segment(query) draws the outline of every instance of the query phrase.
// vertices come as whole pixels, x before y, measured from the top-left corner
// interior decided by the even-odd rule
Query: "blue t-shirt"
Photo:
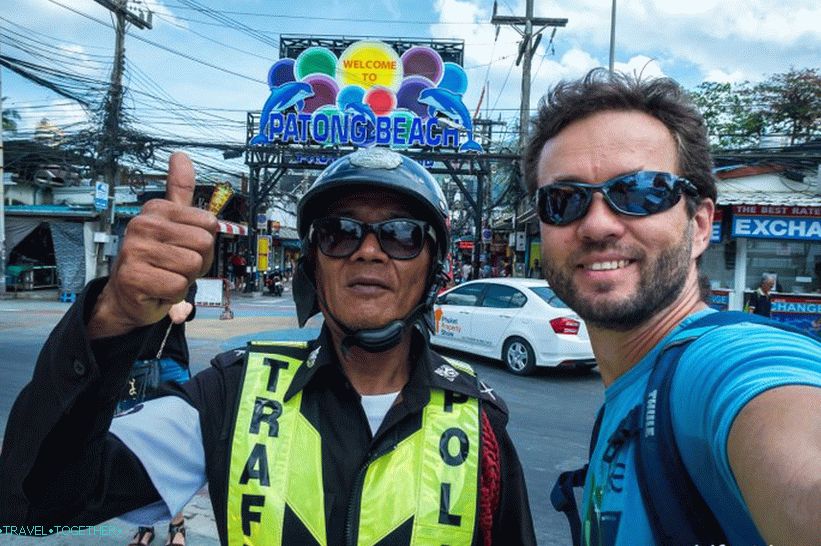
[[[821,341],[765,326],[744,323],[705,330],[703,335],[691,343],[682,356],[671,387],[671,404],[674,432],[683,460],[695,483],[719,520],[730,544],[752,545],[765,543],[756,529],[729,466],[727,442],[733,420],[746,403],[765,390],[784,385],[809,385],[821,387]],[[704,310],[692,315],[654,347],[643,359],[605,390],[605,411],[596,448],[592,456],[585,486],[581,515],[584,544],[599,546],[620,546],[653,544],[654,540],[637,481],[635,463],[635,442],[631,441],[621,448],[610,463],[602,461],[607,440],[627,413],[642,400],[650,373],[661,348],[675,339],[682,326],[714,310]],[[699,330],[689,330],[685,336],[697,334]]]

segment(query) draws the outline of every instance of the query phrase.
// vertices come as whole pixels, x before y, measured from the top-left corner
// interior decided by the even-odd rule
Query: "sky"
[[[153,12],[153,29],[128,28],[126,39],[125,115],[132,127],[161,138],[244,144],[246,111],[260,110],[268,95],[267,72],[278,57],[279,36],[298,34],[317,36],[435,38],[464,40],[464,67],[469,83],[462,100],[471,112],[477,108],[483,87],[486,91],[480,107],[484,117],[512,122],[517,119],[521,94],[521,67],[515,65],[520,35],[511,27],[490,25],[493,0],[234,0],[139,0]],[[619,0],[617,6],[615,60],[616,70],[673,77],[689,90],[704,81],[734,82],[759,80],[791,68],[812,68],[821,66],[821,4],[816,0]],[[115,34],[110,13],[93,0],[8,0],[0,4],[0,55],[24,59],[89,78],[89,93],[100,97],[110,76]],[[557,80],[580,77],[592,68],[608,65],[612,2],[607,0],[534,1],[536,17],[568,18],[567,27],[547,31],[533,57],[531,109],[535,109],[539,99]],[[28,134],[43,116],[67,132],[95,125],[92,111],[2,68],[3,105],[20,113],[20,135]],[[201,155],[202,168],[224,168],[229,172],[245,172],[241,159],[226,161],[212,154]],[[499,15],[525,15],[525,0],[499,0]]]

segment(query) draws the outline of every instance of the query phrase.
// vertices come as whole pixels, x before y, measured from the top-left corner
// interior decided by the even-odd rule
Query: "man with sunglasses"
[[[646,80],[595,70],[579,81],[560,83],[542,100],[523,161],[527,187],[541,219],[543,273],[559,296],[585,320],[606,391],[604,409],[586,477],[580,531],[582,543],[611,545],[685,543],[678,532],[659,534],[669,513],[647,501],[658,481],[638,478],[637,444],[653,436],[662,410],[655,405],[657,391],[644,393],[662,351],[688,342],[672,377],[669,414],[680,457],[719,528],[701,544],[817,544],[821,533],[821,372],[821,342],[765,324],[740,323],[683,332],[686,327],[714,312],[705,303],[708,284],[699,274],[699,260],[709,244],[716,194],[704,121],[681,88],[669,79]],[[706,521],[689,521],[690,527],[706,529]],[[575,501],[557,506],[567,512]]]
[[[305,252],[296,267],[293,290],[300,326],[319,311],[326,318],[318,340],[311,342],[259,342],[215,356],[211,367],[182,385],[169,384],[161,395],[112,420],[116,400],[134,357],[169,307],[211,263],[217,221],[212,214],[191,207],[195,174],[189,159],[180,153],[170,158],[167,197],[149,202],[131,223],[111,278],[92,281],[47,340],[30,383],[19,396],[11,412],[0,462],[0,525],[91,525],[118,515],[142,524],[176,513],[207,482],[222,544],[449,544],[453,545],[536,544],[521,465],[506,430],[507,412],[504,402],[463,363],[447,361],[428,348],[432,302],[446,277],[443,272],[449,241],[448,208],[436,180],[418,163],[386,149],[368,149],[338,159],[322,173],[298,204],[298,228]]]

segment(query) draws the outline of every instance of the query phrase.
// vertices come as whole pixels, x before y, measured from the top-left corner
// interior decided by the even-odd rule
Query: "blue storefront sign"
[[[772,297],[771,318],[790,324],[795,327],[816,335],[821,335],[821,297],[809,295],[779,295]]]
[[[726,289],[712,289],[709,295],[708,306],[718,311],[724,311],[729,310],[730,290]]]
[[[732,224],[732,237],[790,240],[821,241],[821,207],[796,207],[753,205],[735,205]]]

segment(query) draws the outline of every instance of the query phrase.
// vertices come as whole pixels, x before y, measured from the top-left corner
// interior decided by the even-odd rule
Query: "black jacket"
[[[117,438],[108,432],[118,394],[126,380],[131,362],[158,325],[145,327],[123,336],[89,342],[84,327],[105,280],[93,281],[52,332],[40,354],[32,381],[21,392],[10,413],[0,464],[0,525],[91,525],[159,500],[159,496],[138,458]],[[432,372],[445,361],[431,351],[421,334],[415,340],[416,367],[402,393],[403,400],[391,409],[373,439],[357,394],[343,374],[333,351],[322,349],[311,372],[295,379],[303,389],[303,407],[323,437],[323,474],[337,478],[326,482],[326,518],[329,544],[341,544],[351,485],[368,453],[386,442],[394,442],[417,429],[431,386],[455,390],[466,388],[463,380],[450,382]],[[181,397],[199,411],[210,492],[221,541],[225,543],[224,515],[226,510],[228,456],[233,415],[240,384],[243,358],[234,351],[216,356],[210,368],[167,393]],[[521,465],[505,428],[507,417],[505,405],[494,394],[482,393],[482,404],[500,445],[501,485],[499,508],[494,516],[493,537],[495,544],[536,544]]]

